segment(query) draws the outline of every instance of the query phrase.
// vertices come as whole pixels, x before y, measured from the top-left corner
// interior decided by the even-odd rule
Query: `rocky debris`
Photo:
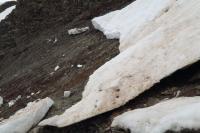
[[[0,96],[0,108],[3,104],[3,97]]]
[[[82,28],[75,28],[68,30],[68,34],[71,35],[75,35],[80,34],[89,30],[89,27],[84,27]]]
[[[168,12],[159,16],[156,20],[146,25],[144,31],[139,32],[137,37],[136,33],[130,34],[125,37],[128,48],[110,61],[105,64],[98,69],[91,75],[83,93],[83,97],[82,100],[68,109],[61,115],[50,118],[45,120],[40,123],[41,126],[49,125],[53,126],[62,127],[67,126],[111,110],[120,107],[143,92],[149,89],[155,84],[160,82],[160,80],[168,76],[178,70],[194,63],[200,59],[200,46],[198,43],[200,39],[197,35],[200,31],[198,15],[200,11],[197,5],[200,5],[200,1],[193,0],[189,1],[185,0],[173,1],[173,5]],[[139,11],[131,14],[133,16],[143,13],[144,6],[140,3],[137,7]],[[160,0],[150,0],[148,4],[153,3],[151,4],[159,3]],[[130,27],[135,27],[134,22],[133,25],[127,25]],[[128,22],[131,16],[126,18]],[[136,41],[135,38],[141,38]],[[124,16],[123,13],[118,15]],[[168,7],[169,3],[165,3]],[[181,21],[173,21],[177,19]],[[146,1],[141,1],[145,4]],[[155,11],[160,12],[160,9]],[[122,20],[126,22],[126,19]]]
[[[180,132],[184,129],[196,130],[200,129],[200,116],[198,115],[200,112],[200,97],[183,97],[179,98],[176,98],[159,103],[153,106],[148,107],[146,108],[138,109],[124,113],[120,115],[113,119],[112,126],[114,128],[129,130],[128,129],[133,133],[149,133],[150,130],[151,132],[152,133],[165,133],[168,131]]]
[[[53,104],[54,103],[50,98],[46,98],[41,100],[33,102],[28,103],[26,107],[18,111],[12,116],[8,119],[4,120],[0,123],[0,129],[1,133],[25,133],[27,132],[39,122],[45,115],[49,109]]]
[[[71,95],[71,91],[64,91],[64,97],[67,98]]]

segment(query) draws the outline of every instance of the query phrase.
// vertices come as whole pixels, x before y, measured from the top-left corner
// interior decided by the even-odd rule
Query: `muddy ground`
[[[4,104],[0,109],[0,118],[7,118],[19,109],[25,107],[28,102],[41,98],[50,97],[55,101],[55,105],[51,109],[45,118],[61,113],[81,99],[81,94],[89,77],[96,69],[119,53],[118,48],[118,40],[107,40],[102,33],[94,29],[90,21],[93,17],[98,16],[113,10],[120,9],[134,0],[18,0],[17,7],[9,17],[0,23],[0,94],[4,99]],[[43,133],[122,133],[126,131],[113,130],[109,127],[113,117],[118,115],[128,110],[152,105],[164,99],[175,97],[178,91],[181,91],[180,96],[193,96],[200,95],[200,62],[197,63],[177,72],[170,76],[164,79],[158,84],[135,99],[131,101],[124,106],[120,108],[74,125],[69,127],[59,129],[54,127],[48,127],[40,128],[38,132]],[[90,26],[90,30],[82,34],[73,36],[69,36],[67,32],[69,28]],[[23,97],[13,106],[8,108],[8,102],[16,98],[19,94]],[[66,89],[72,91],[71,97],[67,98],[63,98],[63,93]],[[8,3],[5,5],[0,6],[0,13],[7,7],[17,3]],[[192,133],[200,131],[186,131],[185,129],[184,133]],[[53,71],[56,66],[60,67],[57,71]],[[84,66],[80,68],[76,67],[79,64]]]

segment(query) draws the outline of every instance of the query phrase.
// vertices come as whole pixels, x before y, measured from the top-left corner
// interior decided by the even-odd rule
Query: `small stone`
[[[71,95],[71,91],[64,91],[64,97],[66,98],[70,96]]]
[[[37,93],[36,91],[36,94],[40,94],[41,93],[40,89]]]
[[[77,65],[78,68],[82,68],[84,66],[80,64]]]
[[[57,65],[54,69],[54,71],[56,71],[61,67],[58,66]]]
[[[8,104],[9,107],[11,107],[15,104],[15,100],[11,100]]]
[[[179,89],[176,93],[175,97],[179,97],[181,93],[181,91]]]
[[[3,104],[3,97],[0,96],[0,108]]]

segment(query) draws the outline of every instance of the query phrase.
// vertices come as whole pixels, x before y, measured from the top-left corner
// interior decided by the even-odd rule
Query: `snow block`
[[[18,111],[12,116],[9,119],[3,120],[4,121],[0,123],[0,132],[3,133],[24,133],[28,132],[31,128],[39,123],[39,122],[45,115],[49,109],[53,104],[54,103],[50,98],[46,98],[36,102],[32,102],[27,104],[27,107]]]
[[[164,133],[167,131],[173,131],[178,132],[184,129],[191,129],[195,130],[200,129],[200,97],[184,97],[180,98],[177,98],[169,100],[162,102],[150,107],[141,109],[137,109],[132,111],[127,112],[115,118],[112,124],[112,127],[122,128],[126,130],[128,129],[133,133],[149,133],[151,130],[151,133]]]
[[[115,11],[107,14],[103,16],[97,17],[92,20],[92,22],[95,28],[101,31],[105,34],[108,39],[120,39],[120,51],[122,51],[125,49],[127,49],[122,46],[123,45],[123,41],[127,35],[128,37],[130,33],[135,34],[131,36],[133,37],[135,36],[144,29],[147,24],[152,22],[158,18],[162,15],[174,4],[176,0],[138,0],[120,10]]]

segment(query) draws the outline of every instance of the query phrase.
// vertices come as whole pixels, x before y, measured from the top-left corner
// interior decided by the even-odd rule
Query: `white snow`
[[[107,14],[103,16],[97,17],[92,20],[92,22],[95,28],[101,31],[105,34],[108,39],[120,39],[120,51],[124,50],[125,49],[123,43],[124,40],[127,35],[128,37],[131,32],[132,36],[130,37],[134,37],[146,27],[146,25],[152,22],[158,18],[162,15],[174,4],[176,0],[137,0],[123,9],[112,12]]]
[[[50,98],[46,98],[37,102],[32,102],[27,104],[27,107],[18,111],[12,116],[9,119],[3,120],[4,121],[0,123],[0,132],[3,133],[25,133],[38,123],[45,115],[49,109],[53,104],[53,102]]]
[[[89,31],[89,27],[84,27],[82,28],[76,28],[68,30],[68,34],[71,35],[75,35],[80,34],[87,31],[88,29]]]
[[[13,6],[6,9],[6,10],[0,13],[0,22],[6,18],[16,7],[17,6]]]
[[[71,95],[71,91],[64,91],[64,97],[66,98],[70,96]]]
[[[146,108],[138,109],[131,111],[125,113],[115,118],[112,124],[112,127],[116,127],[120,128],[129,129],[131,130],[131,133],[149,133],[150,130],[151,132],[152,133],[164,133],[169,130],[171,131],[175,131],[177,132],[182,130],[183,129],[193,129],[195,130],[200,129],[200,97],[180,97],[182,98],[177,98],[159,103],[153,106]]]
[[[177,0],[165,14],[158,16],[156,20],[149,22],[142,31],[137,34],[128,34],[125,38],[126,46],[129,46],[129,48],[120,53],[120,54],[99,68],[91,75],[83,93],[82,100],[68,109],[61,115],[50,118],[45,120],[40,123],[41,126],[48,125],[62,127],[70,125],[119,107],[123,105],[143,92],[147,90],[162,79],[167,76],[182,68],[192,64],[200,60],[200,44],[199,46],[200,38],[200,16],[199,18],[200,10],[200,1],[194,0]],[[129,18],[134,16],[143,11],[138,9],[138,12],[132,12],[132,15],[120,20],[126,21]],[[148,5],[155,2],[155,0],[149,0]],[[139,0],[139,2],[143,1],[144,5],[146,5],[146,0]],[[125,26],[134,27],[134,23]],[[142,5],[137,8],[145,9]],[[168,1],[166,5],[169,5]]]
[[[0,108],[3,104],[3,97],[0,96]]]

